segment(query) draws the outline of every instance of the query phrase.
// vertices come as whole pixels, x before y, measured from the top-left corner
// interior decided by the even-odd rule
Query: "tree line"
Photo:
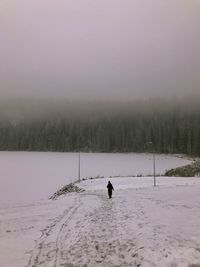
[[[152,104],[140,102],[141,103],[120,103],[119,105],[107,104],[93,104],[91,109],[86,105],[81,109],[79,104],[78,112],[76,104],[72,109],[72,105],[62,109],[58,112],[34,116],[1,116],[0,121],[0,150],[13,151],[57,151],[66,152],[71,151],[98,152],[150,152],[154,151],[157,153],[182,153],[192,155],[200,155],[200,109],[197,105],[185,104],[172,104],[160,102]]]

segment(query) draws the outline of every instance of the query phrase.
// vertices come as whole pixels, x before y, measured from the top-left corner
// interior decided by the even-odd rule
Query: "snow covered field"
[[[18,267],[55,266],[77,267],[81,266],[88,267],[134,266],[155,267],[187,267],[193,264],[200,264],[200,178],[169,178],[161,177],[157,178],[157,187],[152,187],[152,178],[125,178],[112,178],[111,181],[115,188],[113,199],[108,199],[106,190],[105,190],[108,179],[104,178],[80,182],[80,186],[87,191],[80,193],[71,193],[54,201],[48,200],[28,205],[1,205],[0,212],[0,266]]]
[[[81,155],[82,176],[107,176],[102,178],[83,181],[78,185],[86,191],[79,193],[71,193],[54,200],[47,200],[48,196],[67,183],[77,179],[77,153],[55,153],[0,152],[1,201],[0,210],[0,267],[60,267],[122,267],[130,266],[145,267],[189,267],[200,266],[200,178],[156,177],[157,187],[153,187],[153,177],[124,177],[108,178],[109,176],[147,174],[152,174],[152,155],[144,154],[85,154]],[[167,169],[189,163],[187,160],[163,155],[158,155],[156,161],[156,172],[162,173]],[[109,179],[113,184],[115,189],[113,199],[108,199],[106,188]]]
[[[78,153],[60,153],[38,152],[0,152],[0,203],[20,203],[36,201],[42,199],[46,199],[58,189],[71,182],[77,180],[78,174]],[[138,154],[134,153],[126,154],[90,153],[81,153],[81,177],[112,176],[148,175],[153,173],[153,169],[152,154]],[[190,163],[190,161],[173,156],[161,155],[156,155],[156,173],[163,174],[165,170]]]

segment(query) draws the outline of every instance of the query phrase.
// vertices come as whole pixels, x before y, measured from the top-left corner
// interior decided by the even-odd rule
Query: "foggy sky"
[[[200,94],[200,0],[1,0],[0,5],[0,97],[65,97],[71,99],[83,98],[90,99],[131,99],[162,96],[167,97]]]

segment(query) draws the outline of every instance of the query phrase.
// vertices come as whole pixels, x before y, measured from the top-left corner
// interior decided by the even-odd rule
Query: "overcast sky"
[[[98,98],[111,99],[129,99],[164,96],[164,97],[179,96],[187,94],[200,94],[200,0],[0,0],[0,97],[16,96],[53,97],[79,98],[94,99]]]

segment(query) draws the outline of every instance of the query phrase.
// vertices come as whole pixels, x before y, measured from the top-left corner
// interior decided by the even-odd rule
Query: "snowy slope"
[[[158,187],[152,187],[152,178],[112,178],[112,182],[115,188],[113,199],[108,199],[106,189],[107,179],[87,180],[79,185],[87,191],[78,194],[72,193],[55,201],[50,200],[22,206],[5,205],[0,207],[0,266],[19,267],[41,266],[92,267],[96,266],[101,267],[121,266],[168,267],[185,267],[195,263],[200,265],[200,178],[169,178],[159,177],[157,181]]]

